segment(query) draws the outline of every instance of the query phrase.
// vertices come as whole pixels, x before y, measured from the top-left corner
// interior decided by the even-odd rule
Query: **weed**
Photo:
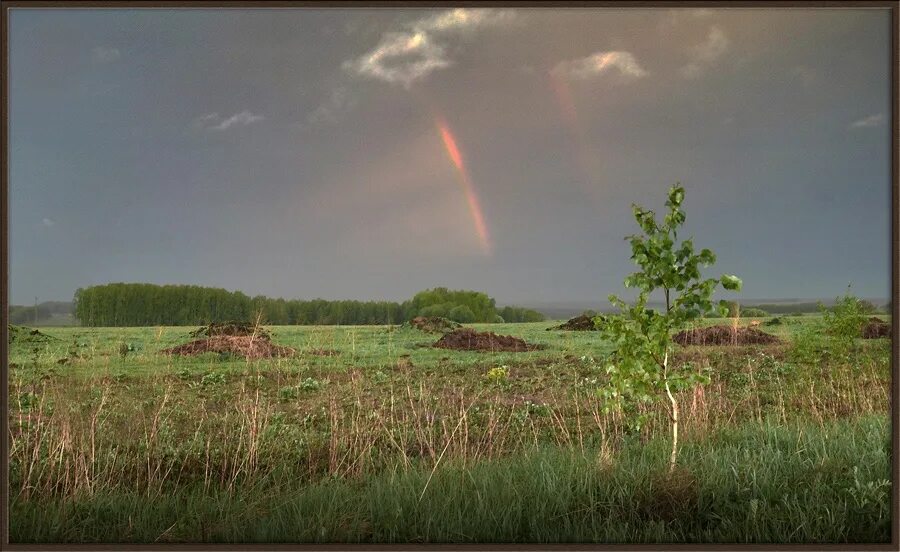
[[[509,367],[505,365],[491,368],[484,376],[487,381],[493,384],[502,385],[509,381]]]
[[[380,385],[385,383],[389,380],[389,376],[381,370],[379,370],[372,374],[371,379],[373,382]]]
[[[227,382],[224,374],[217,372],[211,372],[206,374],[202,377],[200,381],[200,385],[204,387],[211,387],[223,385]]]
[[[311,377],[307,377],[302,380],[298,386],[299,389],[309,392],[313,391],[317,391],[323,387],[323,382]]]

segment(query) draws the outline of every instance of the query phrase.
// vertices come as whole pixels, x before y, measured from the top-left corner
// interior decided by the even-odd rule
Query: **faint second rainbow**
[[[583,187],[590,197],[594,199],[599,199],[599,177],[602,168],[590,149],[587,134],[578,114],[572,93],[570,84],[565,75],[561,73],[550,71],[548,77],[564,122],[574,143],[574,149],[575,160],[583,177]]]
[[[454,136],[446,122],[438,114],[434,118],[442,139],[448,156],[456,168],[463,191],[484,253],[488,255],[492,254],[492,246],[482,207],[468,172]]]

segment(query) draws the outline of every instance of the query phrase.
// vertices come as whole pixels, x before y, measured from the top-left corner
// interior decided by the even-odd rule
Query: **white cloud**
[[[412,26],[414,30],[428,32],[464,31],[484,26],[501,24],[512,21],[515,16],[514,12],[507,10],[458,8],[443,12],[434,16],[416,21]]]
[[[221,118],[218,113],[210,113],[196,118],[194,121],[194,126],[204,127],[210,130],[223,131],[234,126],[244,126],[264,120],[264,116],[251,113],[250,111],[245,110],[226,118]]]
[[[723,30],[716,26],[712,26],[706,40],[702,43],[690,49],[691,61],[681,68],[682,75],[687,78],[693,78],[701,75],[706,68],[720,58],[729,48],[729,41]]]
[[[111,47],[99,46],[92,49],[91,54],[91,58],[93,62],[102,64],[109,63],[119,60],[121,57],[121,53],[117,48]]]
[[[885,122],[885,118],[883,114],[879,113],[879,114],[872,115],[859,120],[855,121],[849,125],[849,128],[864,128],[880,126]]]
[[[426,32],[403,33],[387,33],[375,49],[357,60],[345,62],[343,66],[346,70],[393,84],[399,83],[408,88],[413,82],[422,78],[436,70],[448,67],[453,64],[446,56],[444,47],[433,42]]]
[[[406,30],[388,32],[382,35],[381,40],[374,49],[358,58],[344,62],[343,67],[346,71],[392,84],[399,84],[408,88],[416,81],[422,79],[434,71],[450,67],[454,62],[447,56],[446,43],[449,34],[467,32],[482,27],[501,24],[514,18],[513,12],[506,10],[457,8],[414,21],[406,26]]]
[[[565,61],[559,63],[550,71],[555,74],[576,79],[589,79],[607,72],[612,69],[616,69],[622,76],[629,78],[638,78],[646,76],[648,72],[641,67],[633,55],[626,51],[609,51],[605,52],[598,52],[584,58]]]
[[[311,124],[336,123],[341,114],[353,108],[357,102],[356,98],[351,95],[347,88],[343,86],[339,86],[331,91],[325,101],[307,115],[307,123]]]
[[[55,221],[52,220],[52,219],[44,217],[42,220],[43,225],[47,227],[51,227],[55,225]]]

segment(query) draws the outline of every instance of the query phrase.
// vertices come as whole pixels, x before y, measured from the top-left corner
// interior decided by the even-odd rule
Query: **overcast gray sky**
[[[661,210],[667,187],[680,180],[686,189],[687,234],[719,255],[713,275],[728,271],[744,278],[744,297],[835,297],[850,283],[860,296],[887,297],[890,292],[890,18],[887,9],[569,9],[501,10],[324,9],[194,10],[10,10],[10,286],[12,303],[71,298],[76,288],[117,281],[197,284],[289,298],[403,299],[433,285],[483,290],[503,303],[604,299],[633,268],[624,236],[636,231],[629,204],[636,202]]]

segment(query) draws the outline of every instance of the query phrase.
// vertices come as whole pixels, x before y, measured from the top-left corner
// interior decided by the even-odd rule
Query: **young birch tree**
[[[715,264],[715,254],[707,248],[695,253],[692,237],[678,243],[678,229],[685,223],[685,213],[680,209],[686,192],[678,183],[669,190],[666,205],[668,211],[662,223],[657,222],[654,212],[633,204],[634,217],[643,233],[624,238],[630,241],[632,252],[631,258],[641,269],[624,279],[624,286],[638,289],[637,300],[630,306],[613,294],[608,299],[622,311],[618,316],[598,316],[595,321],[603,337],[611,342],[614,348],[606,369],[609,376],[607,384],[598,390],[607,411],[618,410],[628,414],[633,425],[639,428],[644,421],[636,412],[637,403],[648,403],[661,399],[663,395],[668,399],[672,441],[669,470],[675,469],[678,448],[679,406],[676,395],[679,390],[710,382],[708,376],[695,372],[687,365],[676,365],[672,361],[673,335],[699,318],[715,313],[725,316],[728,310],[728,301],[722,300],[714,307],[711,297],[718,285],[727,290],[740,291],[742,281],[735,276],[725,274],[718,278],[701,279],[700,267]],[[661,290],[666,309],[660,311],[647,308],[648,299],[657,290]]]

